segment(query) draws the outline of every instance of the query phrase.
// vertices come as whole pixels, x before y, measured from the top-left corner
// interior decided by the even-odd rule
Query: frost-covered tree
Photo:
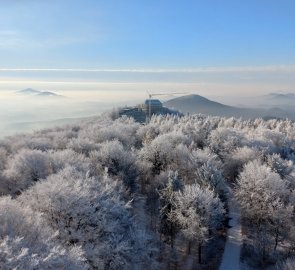
[[[231,152],[236,148],[242,146],[243,137],[241,133],[237,130],[232,129],[223,127],[219,127],[219,128],[211,132],[210,136],[209,137],[209,146],[213,152],[217,154],[223,159],[227,154]]]
[[[88,156],[90,152],[98,149],[98,145],[96,144],[88,138],[83,137],[79,137],[77,138],[73,138],[67,142],[67,149],[71,149],[78,153]]]
[[[286,196],[289,192],[286,186],[286,182],[280,178],[279,174],[273,171],[267,166],[258,161],[254,161],[247,164],[244,168],[239,177],[236,195],[240,203],[243,210],[243,216],[248,222],[255,225],[255,230],[257,230],[257,240],[261,242],[263,255],[265,255],[266,249],[269,249],[267,238],[272,237],[273,247],[275,250],[279,242],[285,239],[292,223],[292,218],[294,207],[286,200]]]
[[[2,173],[1,171],[0,174],[0,196],[7,195],[11,194],[11,183]]]
[[[139,229],[132,217],[129,210],[130,204],[125,202],[122,197],[124,192],[120,184],[106,176],[102,177],[90,178],[72,168],[66,168],[57,174],[49,176],[46,180],[38,183],[21,195],[18,199],[24,205],[30,206],[33,210],[41,213],[43,217],[53,230],[59,230],[58,240],[65,245],[69,246],[80,245],[84,251],[87,261],[93,268],[104,269],[123,269],[140,268],[149,263],[152,269],[155,262],[153,240],[150,234]]]
[[[267,155],[267,165],[272,168],[272,170],[279,174],[282,178],[283,178],[291,174],[294,169],[294,165],[292,161],[283,159],[282,160],[281,156],[278,154]]]
[[[58,233],[51,229],[42,218],[41,214],[32,211],[27,207],[22,205],[8,197],[2,197],[0,200],[0,261],[1,269],[5,270],[12,269],[60,269],[77,270],[88,269],[82,250],[79,246],[73,246],[69,248],[62,247],[55,238]]]
[[[177,161],[182,158],[178,158],[178,154],[185,153],[182,148],[178,146],[188,143],[188,138],[180,133],[168,133],[166,134],[160,135],[150,143],[145,145],[140,151],[138,156],[140,160],[143,164],[143,167],[149,166],[151,170],[152,176],[157,175],[166,170],[171,168]]]
[[[45,264],[45,260],[64,261],[75,270],[76,260],[80,268],[84,256],[90,269],[142,269],[157,268],[155,244],[162,249],[164,255],[167,250],[155,240],[162,236],[161,240],[177,246],[171,252],[175,262],[181,258],[180,246],[201,243],[218,237],[215,233],[223,216],[220,200],[227,203],[224,193],[227,184],[236,184],[236,193],[242,208],[242,220],[247,236],[244,242],[248,245],[253,240],[258,250],[270,251],[269,255],[283,258],[294,253],[295,157],[295,123],[288,120],[239,119],[198,115],[180,116],[170,115],[154,116],[148,124],[137,124],[133,119],[117,114],[110,115],[106,113],[99,117],[94,117],[77,124],[45,129],[28,134],[15,135],[0,140],[0,195],[12,194],[14,200],[10,201],[15,209],[10,211],[16,218],[15,225],[9,225],[14,229],[21,226],[19,219],[30,226],[24,227],[14,238],[6,232],[0,235],[0,245],[5,251],[1,259],[10,263],[6,268],[14,269],[18,262],[23,269],[56,268],[53,264]],[[20,263],[21,257],[28,262],[33,258],[38,258],[38,265]],[[36,217],[36,227],[26,219],[32,217],[32,212]],[[26,218],[15,211],[21,206]],[[222,214],[215,216],[215,211],[220,205]],[[205,251],[210,250],[211,241],[207,241]],[[218,201],[216,209],[211,205],[212,200]],[[32,232],[38,236],[35,242],[31,239]],[[169,258],[162,257],[163,264]],[[176,182],[184,184],[176,187]],[[177,171],[178,175],[168,172]],[[11,218],[7,224],[13,224]]]
[[[122,179],[125,184],[127,188],[134,191],[136,187],[136,178],[138,174],[136,165],[135,164],[135,156],[133,152],[124,149],[123,145],[117,140],[112,141],[107,141],[101,144],[98,151],[94,151],[90,153],[91,167],[91,173],[95,175],[99,175],[103,173],[106,168],[110,176],[115,177]]]
[[[7,159],[8,154],[6,149],[2,147],[0,147],[0,171],[4,170]]]
[[[276,267],[276,270],[294,270],[295,268],[295,259],[293,258],[289,258],[287,259],[283,262],[278,263]]]
[[[170,243],[172,249],[174,246],[174,240],[179,228],[177,221],[173,218],[173,214],[175,210],[175,192],[183,189],[183,184],[181,180],[178,176],[178,173],[170,171],[167,184],[163,189],[159,191],[160,199],[160,232],[165,238],[168,243]]]
[[[38,150],[23,149],[14,155],[10,156],[7,162],[5,170],[3,172],[2,190],[4,185],[5,185],[4,189],[6,193],[17,194],[21,192],[41,179],[45,179],[50,174],[58,172],[68,166],[73,166],[79,171],[87,172],[90,167],[90,160],[84,156],[70,149],[58,151],[52,150],[45,152]]]
[[[98,144],[106,141],[119,140],[124,146],[125,147],[130,149],[131,147],[140,145],[140,142],[136,134],[138,128],[139,128],[140,124],[135,122],[133,118],[122,117],[112,122],[108,125],[101,127],[96,135]]]
[[[244,165],[250,161],[257,159],[261,156],[262,156],[260,152],[257,149],[253,147],[252,147],[245,146],[234,149],[234,151],[229,153],[225,158],[224,165],[224,174],[226,178],[232,182],[234,182],[242,170]]]
[[[85,173],[90,170],[90,159],[86,157],[82,154],[78,153],[71,149],[64,149],[66,150],[54,151],[49,151],[48,154],[47,154],[51,161],[52,173],[56,173],[65,168],[71,166],[69,167],[73,167],[78,171],[83,172]]]
[[[188,252],[190,252],[190,247],[193,242],[198,243],[199,253],[199,262],[201,262],[201,250],[202,244],[208,240],[211,234],[221,227],[225,211],[222,203],[219,198],[215,196],[213,191],[208,188],[204,189],[197,184],[185,185],[183,191],[178,191],[174,198],[174,207],[172,217],[180,227],[182,233],[188,240]]]
[[[45,178],[52,173],[51,161],[47,153],[37,150],[21,149],[19,152],[9,158],[6,165],[6,169],[4,170],[3,175],[7,178],[8,182],[9,189],[12,194],[21,192],[41,179]]]
[[[216,154],[212,153],[208,148],[202,149],[204,150],[199,149],[192,152],[191,158],[193,163],[194,169],[195,174],[193,178],[193,181],[204,187],[209,187],[222,198],[225,196],[225,192],[226,186],[224,178],[222,174],[223,168],[224,167],[222,163]]]

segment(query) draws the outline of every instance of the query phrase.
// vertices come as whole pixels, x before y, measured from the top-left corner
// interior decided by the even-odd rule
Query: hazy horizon
[[[198,68],[176,69],[108,69],[40,69],[0,69],[0,96],[3,90],[18,90],[26,88],[31,88],[42,89],[50,91],[111,91],[126,91],[126,95],[140,96],[144,95],[146,91],[155,92],[186,92],[197,93],[201,95],[214,96],[250,96],[267,94],[271,92],[295,92],[295,66],[266,66],[246,67],[241,66],[239,67],[214,67]]]
[[[137,96],[142,97],[147,90],[153,92],[186,91],[208,96],[251,96],[280,91],[295,92],[295,37],[294,33],[295,23],[293,11],[295,7],[294,1],[285,0],[279,3],[271,0],[239,2],[231,0],[227,0],[220,3],[188,0],[184,2],[170,1],[150,1],[144,4],[133,0],[121,2],[112,0],[105,2],[89,0],[72,2],[68,0],[56,1],[1,1],[0,60],[0,99],[2,90],[16,90],[29,87],[54,91],[78,90],[83,91],[93,90],[98,91],[135,91]]]
[[[121,2],[111,0],[106,2],[90,0],[83,1],[57,0],[49,1],[1,1],[0,42],[0,80],[1,132],[5,133],[8,127],[4,122],[10,125],[16,122],[47,121],[69,117],[82,117],[95,114],[113,106],[141,102],[147,98],[147,90],[151,93],[167,93],[167,96],[161,95],[161,100],[172,98],[171,93],[197,94],[225,104],[234,106],[251,107],[258,103],[254,97],[265,95],[272,92],[295,93],[295,37],[294,33],[295,23],[293,12],[295,5],[294,1],[254,1],[240,2],[229,0],[218,2],[188,0],[184,2],[170,1],[151,1],[145,3],[132,0]],[[34,100],[15,96],[10,93],[26,88],[30,88],[58,93],[68,98],[57,102]]]
[[[0,128],[1,132],[0,137],[11,135],[17,132],[27,132],[42,128],[69,123],[80,118],[96,116],[113,108],[119,107],[136,105],[145,101],[148,97],[146,90],[138,91],[138,89],[130,90],[123,90],[118,87],[106,90],[86,90],[82,91],[76,90],[70,90],[56,91],[54,87],[43,88],[39,87],[34,87],[35,90],[44,91],[49,91],[61,96],[59,97],[36,96],[27,94],[20,94],[19,91],[24,89],[0,90]],[[171,91],[163,91],[155,92],[149,91],[153,94],[160,93],[161,95],[153,97],[164,101],[185,95],[197,94],[217,102],[227,105],[243,108],[258,108],[267,105],[267,101],[260,95],[253,96],[231,95],[207,95],[197,91],[175,92],[180,94],[171,95]],[[134,83],[134,88],[139,87]]]

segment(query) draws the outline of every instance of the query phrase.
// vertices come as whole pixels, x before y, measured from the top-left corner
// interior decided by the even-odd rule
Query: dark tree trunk
[[[198,256],[199,264],[202,264],[202,255],[201,257],[202,253],[202,245],[203,244],[199,243],[198,248]]]
[[[191,241],[188,241],[187,254],[190,255],[191,253]]]
[[[175,236],[171,235],[171,244],[170,242],[171,246],[171,249],[175,248],[174,247],[174,237]]]
[[[170,223],[170,235],[171,239],[170,237],[171,241],[171,247],[173,250],[174,246],[174,242],[175,234],[175,229],[174,225]]]
[[[275,243],[274,250],[275,252],[278,244],[279,238],[279,234],[277,230],[275,237]]]

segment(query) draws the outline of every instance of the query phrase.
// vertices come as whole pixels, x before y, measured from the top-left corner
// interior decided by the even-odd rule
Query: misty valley
[[[52,127],[58,125],[76,123],[84,119],[88,119],[102,113],[107,110],[109,111],[117,107],[136,107],[144,102],[145,96],[141,94],[130,98],[122,91],[113,91],[113,95],[116,95],[115,102],[105,98],[106,93],[96,93],[93,91],[88,92],[89,97],[85,98],[85,91],[64,91],[61,93],[54,91],[44,91],[31,88],[28,88],[16,91],[5,91],[5,95],[0,100],[0,105],[1,109],[0,114],[0,138],[9,135],[19,132],[30,132],[41,128]],[[171,96],[168,92],[164,92],[162,100],[165,107],[179,111],[184,114],[188,113],[193,114],[199,113],[212,116],[233,117],[247,119],[263,118],[264,119],[286,119],[295,120],[295,95],[286,93],[272,93],[265,95],[249,97],[235,97],[233,102],[230,96],[223,98],[221,102],[216,101],[220,97],[207,98],[195,94],[179,95],[175,97]]]

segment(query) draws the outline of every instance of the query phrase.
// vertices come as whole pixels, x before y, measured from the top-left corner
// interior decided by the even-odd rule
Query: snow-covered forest
[[[0,141],[0,269],[218,269],[221,261],[227,234],[229,196],[235,197],[240,206],[243,243],[240,261],[247,267],[257,269],[295,269],[295,123],[287,120],[246,120],[198,115],[180,117],[176,116],[154,116],[149,124],[140,124],[127,117],[119,118],[112,112],[76,125],[60,127],[7,137]],[[227,192],[230,187],[232,195]]]

